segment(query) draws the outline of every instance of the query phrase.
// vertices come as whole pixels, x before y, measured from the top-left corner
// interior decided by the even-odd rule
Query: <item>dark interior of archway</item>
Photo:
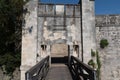
[[[68,62],[68,56],[63,56],[65,57],[51,57],[51,63],[62,63],[67,64]]]

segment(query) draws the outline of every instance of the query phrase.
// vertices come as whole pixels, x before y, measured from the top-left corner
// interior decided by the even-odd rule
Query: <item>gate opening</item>
[[[64,44],[55,44],[51,46],[51,63],[68,63],[68,45]]]

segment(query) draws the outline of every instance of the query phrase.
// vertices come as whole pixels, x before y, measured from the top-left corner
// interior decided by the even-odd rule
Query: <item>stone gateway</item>
[[[72,55],[79,58],[79,59],[85,63],[89,63],[88,62],[91,58],[91,49],[95,51],[98,50],[102,64],[101,73],[101,80],[119,80],[120,78],[120,63],[119,65],[120,57],[120,53],[119,55],[120,47],[120,16],[118,15],[111,15],[95,16],[94,11],[94,0],[81,0],[80,4],[44,4],[37,1],[39,0],[31,0],[23,7],[26,11],[23,15],[24,17],[22,29],[22,49],[21,70],[21,80],[25,80],[25,72],[28,70],[48,55],[52,57],[63,56],[63,55],[68,57],[68,64],[70,61],[70,56]],[[106,49],[101,49],[99,44],[101,39],[107,39],[109,43],[108,47],[104,48]],[[62,49],[63,51],[59,50]],[[61,46],[62,48],[59,47]]]

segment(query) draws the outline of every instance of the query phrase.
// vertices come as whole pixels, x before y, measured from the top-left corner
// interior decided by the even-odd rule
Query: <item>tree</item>
[[[5,69],[7,74],[8,74],[12,73],[15,69],[15,68],[20,66],[21,45],[21,35],[22,25],[22,21],[23,5],[26,3],[22,0],[0,0],[0,33],[1,31],[0,36],[0,64],[1,68],[3,65]]]

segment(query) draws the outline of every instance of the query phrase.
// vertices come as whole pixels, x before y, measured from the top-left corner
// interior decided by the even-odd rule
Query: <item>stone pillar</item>
[[[51,55],[50,57],[51,53],[51,45],[47,45],[47,55],[49,55],[49,64],[51,67]]]
[[[25,72],[35,65],[36,64],[37,48],[37,0],[32,0],[28,2],[24,7],[26,11],[26,13],[24,15],[24,22],[22,30],[22,51],[21,66],[21,80],[25,80]]]
[[[88,62],[91,58],[91,49],[96,50],[96,40],[95,42],[96,38],[95,33],[96,35],[95,30],[95,22],[94,7],[94,0],[83,0],[81,1],[82,3],[82,28],[83,36],[82,34],[83,38],[83,62],[88,63]]]
[[[69,50],[68,55],[68,64],[70,65],[71,56],[73,55],[73,45],[69,45],[68,48],[68,52]]]

